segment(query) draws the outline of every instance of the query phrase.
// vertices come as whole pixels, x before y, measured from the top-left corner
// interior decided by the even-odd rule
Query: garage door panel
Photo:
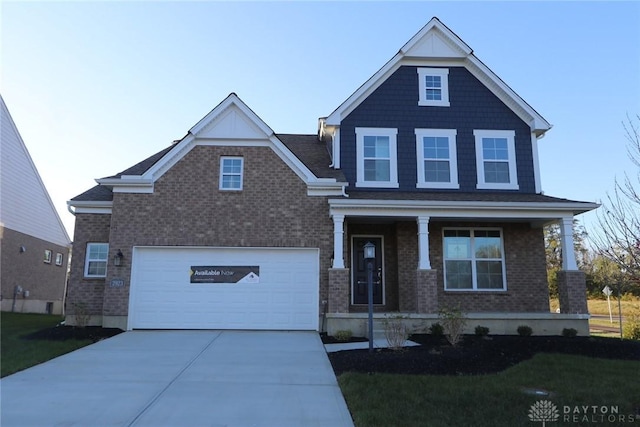
[[[145,248],[134,248],[134,266],[132,271],[129,328],[210,329],[293,329],[318,330],[318,287],[319,275],[317,250],[302,249],[234,248]],[[259,283],[190,283],[189,269],[193,266],[259,266]]]

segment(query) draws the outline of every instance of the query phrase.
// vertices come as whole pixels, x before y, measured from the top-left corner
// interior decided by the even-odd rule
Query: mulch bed
[[[345,372],[445,375],[477,375],[494,373],[502,371],[532,357],[537,353],[560,353],[611,359],[640,360],[640,341],[621,340],[612,338],[590,337],[532,336],[528,337],[512,336],[492,336],[488,337],[466,336],[456,347],[452,347],[445,338],[419,334],[410,339],[422,345],[417,347],[409,347],[396,351],[389,349],[377,349],[370,354],[367,349],[333,352],[328,355],[337,376]]]
[[[89,339],[95,342],[111,337],[123,332],[121,329],[115,328],[104,328],[97,326],[77,327],[60,325],[50,328],[41,330],[25,336],[23,338],[30,340],[44,340],[61,341],[74,339],[81,340]]]

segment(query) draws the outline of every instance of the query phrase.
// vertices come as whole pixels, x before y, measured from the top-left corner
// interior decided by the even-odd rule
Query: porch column
[[[578,270],[574,251],[573,228],[573,216],[569,217],[563,217],[560,222],[561,236],[562,264],[562,270],[576,271]]]
[[[429,245],[428,226],[430,217],[426,216],[420,216],[417,218],[418,228],[418,257],[419,255],[418,269],[422,269],[427,270],[431,269],[431,266],[429,256]]]
[[[334,240],[333,263],[333,268],[345,268],[344,263],[343,245],[344,243],[344,215],[339,215],[333,214],[334,230]]]

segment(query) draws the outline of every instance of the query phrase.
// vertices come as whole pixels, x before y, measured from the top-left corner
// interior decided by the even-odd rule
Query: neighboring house
[[[0,99],[0,147],[0,259],[1,311],[8,311],[59,314],[63,313],[68,265],[71,242],[36,168],[1,96]]]
[[[76,214],[75,242],[69,293],[70,303],[82,304],[92,323],[121,328],[258,329],[352,330],[356,335],[365,335],[367,303],[364,243],[376,245],[374,302],[378,327],[385,313],[402,312],[414,323],[435,322],[442,307],[459,308],[468,314],[470,329],[479,324],[490,327],[492,333],[514,333],[519,325],[531,325],[535,334],[560,334],[565,326],[589,334],[584,274],[577,270],[573,249],[572,222],[575,215],[597,208],[596,204],[549,197],[541,193],[537,143],[552,126],[472,54],[472,50],[435,17],[372,77],[326,118],[321,118],[317,135],[277,134],[233,93],[190,129],[182,140],[117,175],[97,180],[98,185],[68,202]],[[559,221],[563,235],[564,264],[559,276],[561,314],[550,313],[542,225]]]

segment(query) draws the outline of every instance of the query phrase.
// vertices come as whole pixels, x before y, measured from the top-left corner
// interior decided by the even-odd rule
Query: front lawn
[[[528,416],[531,406],[541,400],[549,400],[558,408],[559,420],[549,425],[626,425],[630,422],[640,423],[640,362],[602,359],[571,355],[538,353],[533,358],[497,374],[474,376],[452,376],[345,373],[337,378],[357,427],[462,426],[486,427],[505,426],[534,426]],[[601,419],[603,407],[610,413],[615,407],[618,411],[616,422],[609,424],[608,413]],[[582,406],[590,406],[587,410],[588,421],[584,419],[585,414],[574,414],[575,408],[582,412]],[[536,390],[543,390],[551,394],[545,396],[532,394]],[[598,407],[594,414],[592,409],[594,405]],[[564,414],[568,407],[570,414]]]
[[[1,362],[0,377],[4,377],[11,374],[46,361],[85,346],[95,341],[91,339],[73,339],[61,340],[39,339],[27,339],[26,336],[42,330],[50,330],[62,321],[63,317],[54,315],[1,312],[0,317],[0,358]]]

